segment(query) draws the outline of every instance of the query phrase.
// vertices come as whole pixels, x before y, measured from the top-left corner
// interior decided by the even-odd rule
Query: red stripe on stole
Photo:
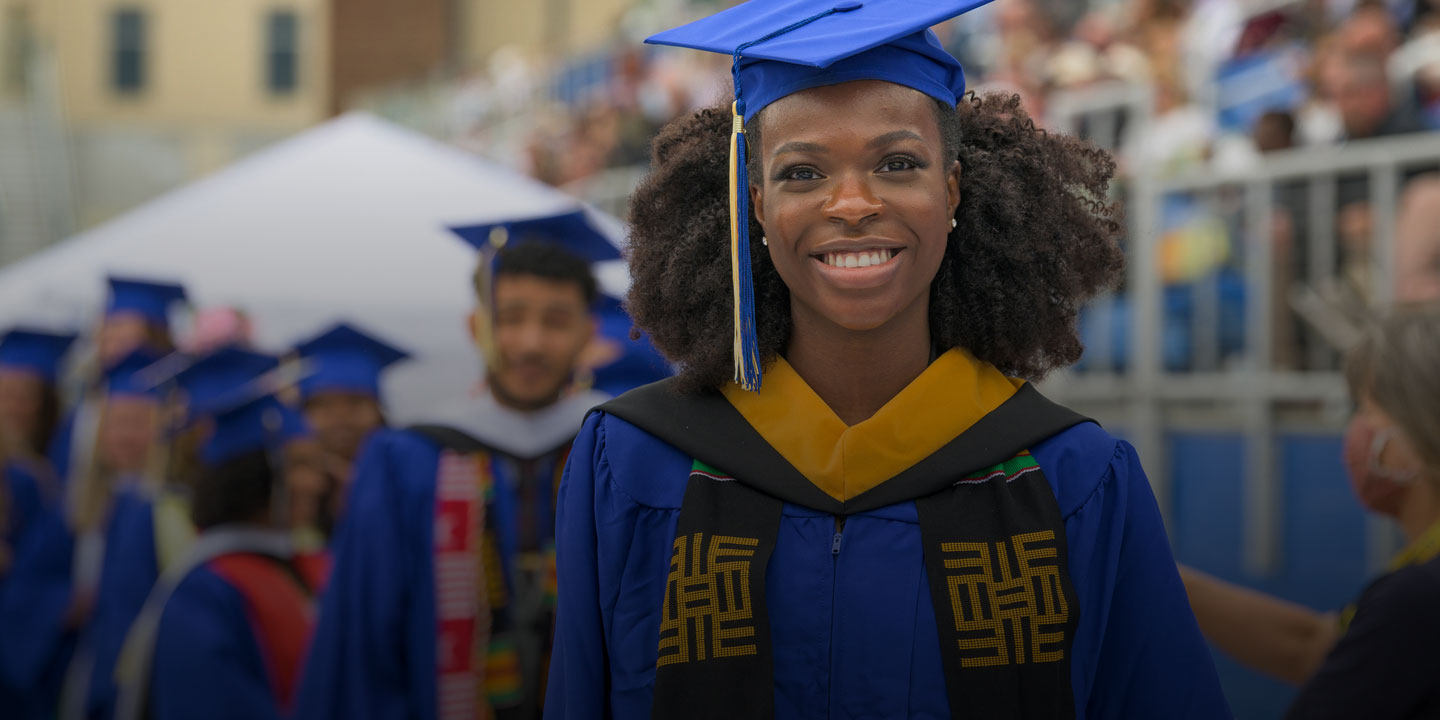
[[[208,565],[210,569],[237,589],[245,601],[248,619],[260,647],[278,707],[288,712],[292,705],[302,666],[314,626],[313,602],[305,588],[274,559],[254,554],[236,553],[212,559]]]
[[[479,696],[479,687],[483,679],[483,668],[475,663],[476,650],[488,639],[489,610],[482,608],[483,584],[479,569],[479,552],[484,524],[482,488],[486,480],[488,455],[443,451],[437,468],[432,563],[436,596],[437,714],[440,720],[473,720],[484,708]]]

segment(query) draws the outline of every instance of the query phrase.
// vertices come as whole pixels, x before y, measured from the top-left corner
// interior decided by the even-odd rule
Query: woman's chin
[[[860,333],[875,331],[888,325],[900,315],[902,308],[892,303],[877,303],[873,302],[839,303],[822,309],[822,316],[831,324],[849,332]]]

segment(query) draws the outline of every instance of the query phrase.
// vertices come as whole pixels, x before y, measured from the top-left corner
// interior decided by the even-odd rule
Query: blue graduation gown
[[[128,488],[118,492],[114,499],[96,606],[81,641],[90,654],[86,715],[92,718],[112,717],[116,698],[115,667],[127,635],[159,577],[159,568],[153,519],[154,504],[149,495],[137,489]]]
[[[333,542],[333,563],[329,582],[322,598],[312,647],[303,678],[296,715],[307,719],[430,718],[439,717],[436,575],[435,571],[437,475],[443,451],[435,440],[414,431],[385,429],[372,434],[357,461],[346,508]],[[567,447],[587,410],[605,396],[576,394],[538,413],[516,413],[489,402],[472,402],[447,418],[452,426],[488,446],[494,480],[493,517],[485,518],[497,535],[502,556],[511,554],[518,541],[518,529],[510,509],[515,501],[509,490],[513,479],[505,477],[510,457],[492,448],[515,448],[514,457],[554,456],[556,447]],[[546,521],[537,530],[553,534],[553,525]],[[507,572],[512,569],[508,560],[500,558]]]
[[[334,541],[334,561],[327,589],[322,596],[314,639],[302,681],[296,716],[303,718],[435,718],[437,674],[435,587],[433,580],[433,533],[435,482],[441,450],[433,443],[410,431],[380,430],[371,436],[356,463],[345,512]]]
[[[386,430],[372,436],[358,461],[345,514],[334,544],[334,563],[321,605],[315,638],[304,677],[297,714],[307,718],[346,718],[437,717],[437,627],[434,562],[435,481],[442,449],[432,441],[414,432]],[[504,572],[511,575],[517,539],[512,483],[505,475],[509,460],[492,451],[490,468],[495,477],[494,522]],[[548,522],[539,530],[554,532]]]
[[[212,720],[264,720],[282,718],[255,632],[247,613],[247,603],[239,590],[205,565],[193,569],[178,585],[166,603],[156,635],[149,696],[149,717],[153,720],[191,720],[197,718]]]
[[[77,631],[65,624],[72,600],[72,565],[75,543],[61,508],[51,506],[40,514],[17,553],[14,567],[0,597],[0,668],[0,680],[19,694],[18,709],[13,716],[19,719],[49,719],[54,717],[66,669],[76,646]]]
[[[837,536],[834,516],[787,503],[766,574],[766,595],[775,671],[776,718],[951,718],[915,503],[906,502],[852,515]],[[1030,448],[1059,501],[1069,548],[1069,571],[1079,603],[1079,622],[1070,657],[1076,713],[1085,718],[1221,718],[1230,716],[1209,654],[1188,605],[1151,490],[1132,447],[1091,424],[1081,424]],[[545,710],[546,718],[649,718],[658,649],[660,614],[677,522],[693,459],[620,418],[597,412],[588,419],[575,444],[560,492],[557,540],[560,585],[556,637]]]
[[[4,467],[0,479],[4,484],[3,492],[8,496],[8,514],[3,541],[10,555],[10,567],[0,572],[0,603],[4,600],[5,588],[20,555],[39,524],[48,505],[54,499],[48,497],[42,480],[35,471],[19,463],[12,462]],[[11,686],[4,676],[9,674],[0,672],[0,707],[11,708],[18,707],[24,696],[21,686]],[[8,641],[3,629],[4,622],[0,620],[0,645],[5,645]],[[9,653],[0,649],[0,657]]]
[[[69,467],[72,457],[72,448],[78,415],[82,406],[78,406],[66,412],[52,435],[47,452],[48,458],[56,476],[64,483],[68,478]]]
[[[1,491],[7,495],[8,504],[3,541],[10,552],[12,567],[31,530],[35,527],[45,509],[56,500],[53,487],[48,489],[36,470],[21,463],[11,462],[0,469],[0,482],[4,482]],[[9,571],[0,571],[0,589],[3,589]]]

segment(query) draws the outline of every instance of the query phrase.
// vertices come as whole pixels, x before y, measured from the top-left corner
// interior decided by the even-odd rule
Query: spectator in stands
[[[1410,545],[1392,560],[1388,572],[1365,589],[1355,604],[1338,613],[1321,613],[1184,568],[1180,571],[1203,632],[1220,649],[1248,666],[1302,687],[1288,715],[1297,718],[1415,718],[1440,716],[1440,686],[1433,681],[1440,671],[1440,658],[1432,650],[1440,640],[1440,567],[1440,363],[1440,306],[1432,304],[1397,310],[1371,328],[1347,357],[1346,373],[1357,408],[1345,435],[1345,462],[1358,500],[1369,510],[1395,519]]]

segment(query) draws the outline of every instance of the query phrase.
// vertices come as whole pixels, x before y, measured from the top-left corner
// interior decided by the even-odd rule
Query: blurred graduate
[[[170,320],[172,310],[186,299],[186,292],[180,284],[154,280],[111,276],[107,281],[109,290],[105,307],[93,339],[95,354],[82,370],[74,405],[66,414],[48,449],[50,460],[62,482],[68,482],[72,472],[83,473],[89,461],[98,419],[97,408],[105,372],[137,349],[143,349],[152,356],[159,357],[173,352],[176,346]]]
[[[108,368],[95,410],[97,417],[93,445],[82,473],[75,475],[63,489],[60,501],[42,511],[19,551],[0,600],[0,673],[11,687],[25,690],[20,717],[53,718],[67,670],[73,659],[87,666],[93,646],[79,641],[91,623],[104,572],[107,551],[115,541],[117,527],[112,521],[117,495],[154,485],[157,466],[164,456],[161,433],[161,401],[141,375],[159,358],[141,347]]]
[[[72,662],[65,686],[61,720],[113,717],[116,696],[114,672],[125,639],[158,578],[188,553],[195,536],[190,501],[198,469],[197,446],[210,430],[208,416],[201,412],[238,387],[276,368],[276,358],[228,344],[196,358],[173,354],[140,372],[138,380],[162,405],[166,414],[166,462],[148,475],[148,482],[117,487],[111,505],[108,537],[93,614],[81,637],[82,653]]]
[[[322,472],[296,475],[296,481],[287,488],[289,513],[302,542],[311,547],[324,546],[328,540],[343,509],[346,488],[362,446],[374,431],[386,425],[380,387],[380,376],[389,366],[409,358],[409,354],[348,323],[340,323],[296,345],[294,354],[306,364],[306,374],[298,386],[300,404],[318,450],[315,467]]]
[[[44,454],[58,418],[59,406],[57,376],[67,351],[76,336],[16,327],[0,335],[0,598],[4,598],[4,589],[18,552],[24,547],[42,513],[59,501],[59,483]],[[13,688],[0,678],[0,707],[16,708],[22,700],[21,688]]]
[[[58,500],[58,484],[44,454],[58,420],[59,405],[57,377],[64,358],[76,336],[31,329],[15,328],[0,335],[0,484],[0,545],[0,588],[13,563],[15,551],[45,505]]]
[[[632,198],[628,251],[634,280],[626,308],[681,374],[603,404],[578,435],[559,495],[557,632],[545,711],[548,718],[1218,718],[1230,715],[1174,566],[1160,514],[1134,449],[1086,419],[1045,399],[1028,382],[1079,358],[1075,308],[1121,276],[1120,229],[1106,200],[1113,160],[1073,138],[1037,131],[1016,97],[966,95],[963,70],[927,28],[984,4],[984,0],[753,0],[651,38],[650,42],[720,53],[733,59],[734,101],[676,120],[655,139],[653,170]]]
[[[475,718],[492,711],[499,717],[537,717],[552,621],[554,492],[571,442],[586,412],[606,396],[576,386],[577,361],[594,334],[597,288],[590,264],[620,257],[617,249],[594,229],[581,211],[554,216],[459,228],[455,231],[481,252],[475,279],[477,305],[468,322],[486,367],[485,388],[412,430],[378,430],[361,453],[334,549],[334,567],[304,681],[299,712],[305,718]]]
[[[211,718],[258,720],[290,716],[313,621],[313,604],[321,581],[300,558],[277,507],[291,444],[307,436],[302,417],[273,396],[284,382],[284,371],[273,371],[227,392],[209,406],[192,406],[193,414],[205,417],[206,429],[194,491],[192,515],[200,534],[187,556],[164,574],[151,593],[125,645],[118,673],[120,688],[117,716],[125,720]]]

